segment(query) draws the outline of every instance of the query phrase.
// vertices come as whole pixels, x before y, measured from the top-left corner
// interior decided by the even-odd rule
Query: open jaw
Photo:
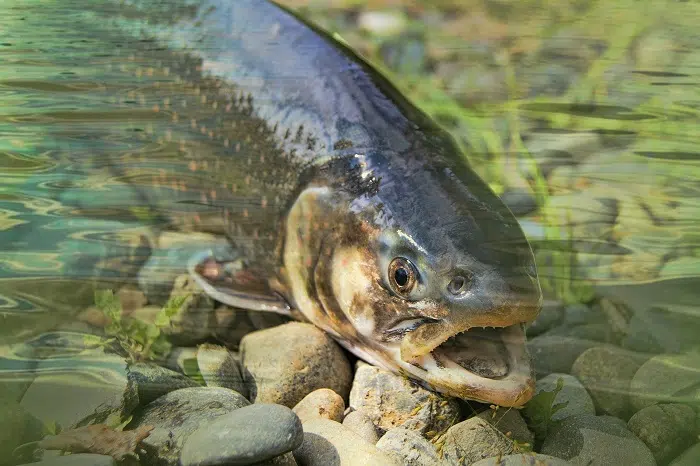
[[[403,360],[396,351],[392,351],[401,368],[415,377],[424,381],[435,390],[464,399],[471,399],[503,406],[520,407],[534,395],[534,381],[533,372],[526,346],[524,324],[519,323],[507,327],[491,328],[473,328],[453,335],[423,355],[412,358],[408,361]]]

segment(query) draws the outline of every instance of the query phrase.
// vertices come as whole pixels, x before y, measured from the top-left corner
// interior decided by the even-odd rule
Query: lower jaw
[[[490,378],[468,371],[448,357],[446,353],[438,347],[434,352],[420,358],[413,364],[400,360],[401,369],[435,391],[460,398],[474,400],[506,407],[521,407],[534,396],[534,378],[529,355],[526,348],[524,329],[520,324],[500,330],[503,343],[507,350],[507,372],[504,376]]]

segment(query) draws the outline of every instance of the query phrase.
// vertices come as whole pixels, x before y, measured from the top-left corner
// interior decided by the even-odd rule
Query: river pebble
[[[415,431],[401,427],[397,427],[386,432],[377,443],[376,447],[394,458],[398,464],[409,466],[433,466],[443,462],[438,454],[434,444],[429,441]]]
[[[142,362],[129,365],[128,371],[128,377],[137,386],[139,404],[144,405],[172,391],[184,388],[196,387],[200,385],[184,375],[153,363],[148,363]]]
[[[28,463],[24,465],[17,465],[20,466],[114,466],[118,463],[110,456],[95,454],[84,454],[74,454],[54,457],[37,462]]]
[[[163,332],[167,335],[172,343],[179,346],[192,346],[204,341],[210,336],[215,325],[214,316],[214,301],[208,297],[188,274],[182,274],[175,278],[169,299],[184,298],[184,302],[180,306],[177,311],[170,319],[170,325],[163,328]]]
[[[539,335],[558,325],[564,319],[564,306],[558,301],[549,300],[544,302],[540,311],[534,321],[527,325],[527,337],[530,339]]]
[[[509,438],[524,444],[533,445],[534,439],[534,435],[529,429],[524,419],[519,410],[506,408],[500,408],[496,409],[489,409],[478,414],[477,417],[488,422]]]
[[[241,368],[239,363],[234,356],[226,347],[212,344],[203,344],[198,346],[197,353],[197,362],[199,370],[207,386],[228,388],[248,397],[249,393],[248,388],[243,379]]]
[[[313,391],[322,388],[328,388],[336,392],[343,398],[347,398],[351,383],[352,374],[350,365],[343,351],[329,335],[313,325],[299,322],[291,322],[283,325],[251,333],[245,336],[241,343],[241,360],[244,370],[244,379],[249,388],[251,401],[257,402],[281,404],[291,408]]]
[[[546,333],[528,341],[527,344],[537,376],[541,377],[551,373],[570,373],[572,365],[579,356],[588,349],[600,345],[596,341],[580,339],[556,335],[549,335]]]
[[[696,443],[696,444],[686,450],[680,455],[673,460],[670,464],[670,466],[697,466],[700,462],[700,443]]]
[[[369,417],[361,411],[352,411],[344,417],[342,423],[343,425],[368,442],[375,445],[379,439],[379,435],[377,431],[377,428]]]
[[[107,353],[102,349],[93,349],[65,357],[52,357],[40,360],[37,366],[37,372],[41,374],[35,378],[25,392],[20,404],[26,411],[47,424],[56,422],[64,429],[74,427],[83,422],[89,420],[94,423],[107,422],[117,422],[129,415],[138,403],[137,385],[128,377],[127,361],[123,357],[113,354]]]
[[[196,387],[176,390],[165,395],[148,404],[137,414],[129,425],[130,429],[148,425],[155,426],[150,434],[143,442],[146,446],[148,464],[156,464],[170,466],[179,466],[180,453],[187,438],[201,426],[209,426],[213,419],[251,404],[240,394],[229,389],[216,387]]]
[[[349,404],[352,409],[362,412],[370,418],[377,428],[383,432],[401,426],[417,431],[429,437],[433,437],[449,428],[459,416],[459,406],[455,399],[427,390],[407,378],[377,367],[358,361],[351,392]]]
[[[667,464],[695,441],[695,430],[696,414],[691,407],[680,404],[660,404],[647,407],[634,414],[628,422],[628,428],[650,448],[658,464]]]
[[[298,464],[295,459],[292,452],[289,452],[282,455],[277,456],[273,458],[260,462],[254,463],[255,466],[297,466]]]
[[[4,397],[0,395],[0,418],[2,421],[2,426],[0,429],[0,465],[4,465],[12,460],[14,448],[26,443],[39,440],[45,435],[43,423],[28,412],[18,403],[12,398]]]
[[[194,372],[198,372],[197,353],[197,347],[186,347],[174,346],[164,361],[162,362],[163,366],[173,371],[185,374],[190,374]]]
[[[631,399],[634,410],[638,411],[659,401],[673,402],[674,401],[692,404],[696,406],[700,405],[700,391],[697,387],[700,382],[700,353],[686,353],[684,354],[667,354],[655,356],[643,364],[635,374],[630,384],[632,395]]]
[[[599,413],[612,415],[627,420],[630,414],[629,394],[631,381],[642,362],[637,354],[610,346],[592,348],[581,354],[572,367],[571,372],[589,392],[596,406]]]
[[[327,419],[317,419],[303,424],[304,434],[302,445],[294,451],[294,456],[299,465],[306,466],[326,466],[330,465],[357,466],[373,465],[392,466],[401,466],[393,457],[380,450],[374,445],[364,440],[359,436],[341,424]]]
[[[514,449],[514,443],[488,422],[478,417],[473,417],[450,427],[444,437],[444,442],[441,447],[441,451],[446,464],[457,466],[465,464],[471,464],[482,459],[497,456],[503,456],[512,453]]]
[[[37,362],[31,355],[31,351],[24,344],[17,344],[15,345],[0,345],[0,370],[3,374],[2,381],[0,385],[0,400],[11,400],[19,402],[36,375],[35,371]],[[23,352],[29,352],[30,354],[22,356]]]
[[[575,415],[583,414],[596,415],[593,400],[585,388],[576,377],[566,374],[554,373],[536,381],[536,394],[545,391],[551,392],[556,388],[558,379],[561,378],[563,382],[563,386],[554,399],[554,404],[566,403],[566,406],[554,413],[550,418],[554,421],[559,421]]]
[[[682,353],[692,349],[697,344],[698,326],[697,316],[681,313],[662,307],[654,307],[644,310],[636,310],[629,322],[626,335],[621,346],[634,351],[660,353]]]
[[[542,444],[541,453],[561,458],[569,461],[575,465],[599,465],[626,464],[638,466],[655,466],[656,462],[649,448],[639,439],[627,429],[624,421],[611,416],[596,416],[584,414],[567,418],[559,423],[547,436]]]
[[[294,413],[299,417],[302,423],[319,418],[329,419],[338,422],[343,421],[345,406],[344,400],[336,393],[329,389],[324,388],[313,391],[301,400],[293,409]]]
[[[224,415],[219,416],[203,425],[186,439],[182,450],[181,461],[182,466],[248,465],[271,459],[293,450],[302,444],[303,436],[302,424],[297,416],[287,407],[276,404],[259,403],[237,409]]]
[[[520,453],[505,456],[488,458],[475,462],[470,466],[570,466],[572,463],[557,457],[535,453]]]

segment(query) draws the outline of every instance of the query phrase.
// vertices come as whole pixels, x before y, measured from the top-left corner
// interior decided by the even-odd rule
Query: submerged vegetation
[[[112,339],[105,341],[110,344],[116,342],[128,356],[130,361],[135,362],[146,360],[158,360],[167,355],[171,346],[164,331],[170,324],[171,320],[180,310],[184,302],[188,299],[188,295],[173,296],[156,315],[152,323],[124,315],[120,301],[112,290],[97,290],[95,294],[95,304],[98,309],[103,312],[108,320],[107,324],[104,328],[105,334]]]

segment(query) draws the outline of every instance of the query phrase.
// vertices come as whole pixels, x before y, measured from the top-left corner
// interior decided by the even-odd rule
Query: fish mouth
[[[438,365],[448,366],[454,364],[462,368],[471,374],[481,378],[496,379],[506,377],[510,372],[510,361],[508,357],[512,343],[503,339],[503,335],[511,331],[510,327],[503,328],[473,328],[453,336],[437,347],[431,353]]]
[[[456,397],[496,404],[500,406],[520,407],[534,395],[534,374],[526,344],[524,322],[500,327],[473,327],[454,333],[447,333],[447,338],[441,338],[415,352],[405,351],[404,344],[396,356],[401,367],[436,390]],[[433,333],[427,330],[432,325],[436,331],[445,330],[445,322],[431,322],[420,325],[405,334],[410,340],[411,333]]]

